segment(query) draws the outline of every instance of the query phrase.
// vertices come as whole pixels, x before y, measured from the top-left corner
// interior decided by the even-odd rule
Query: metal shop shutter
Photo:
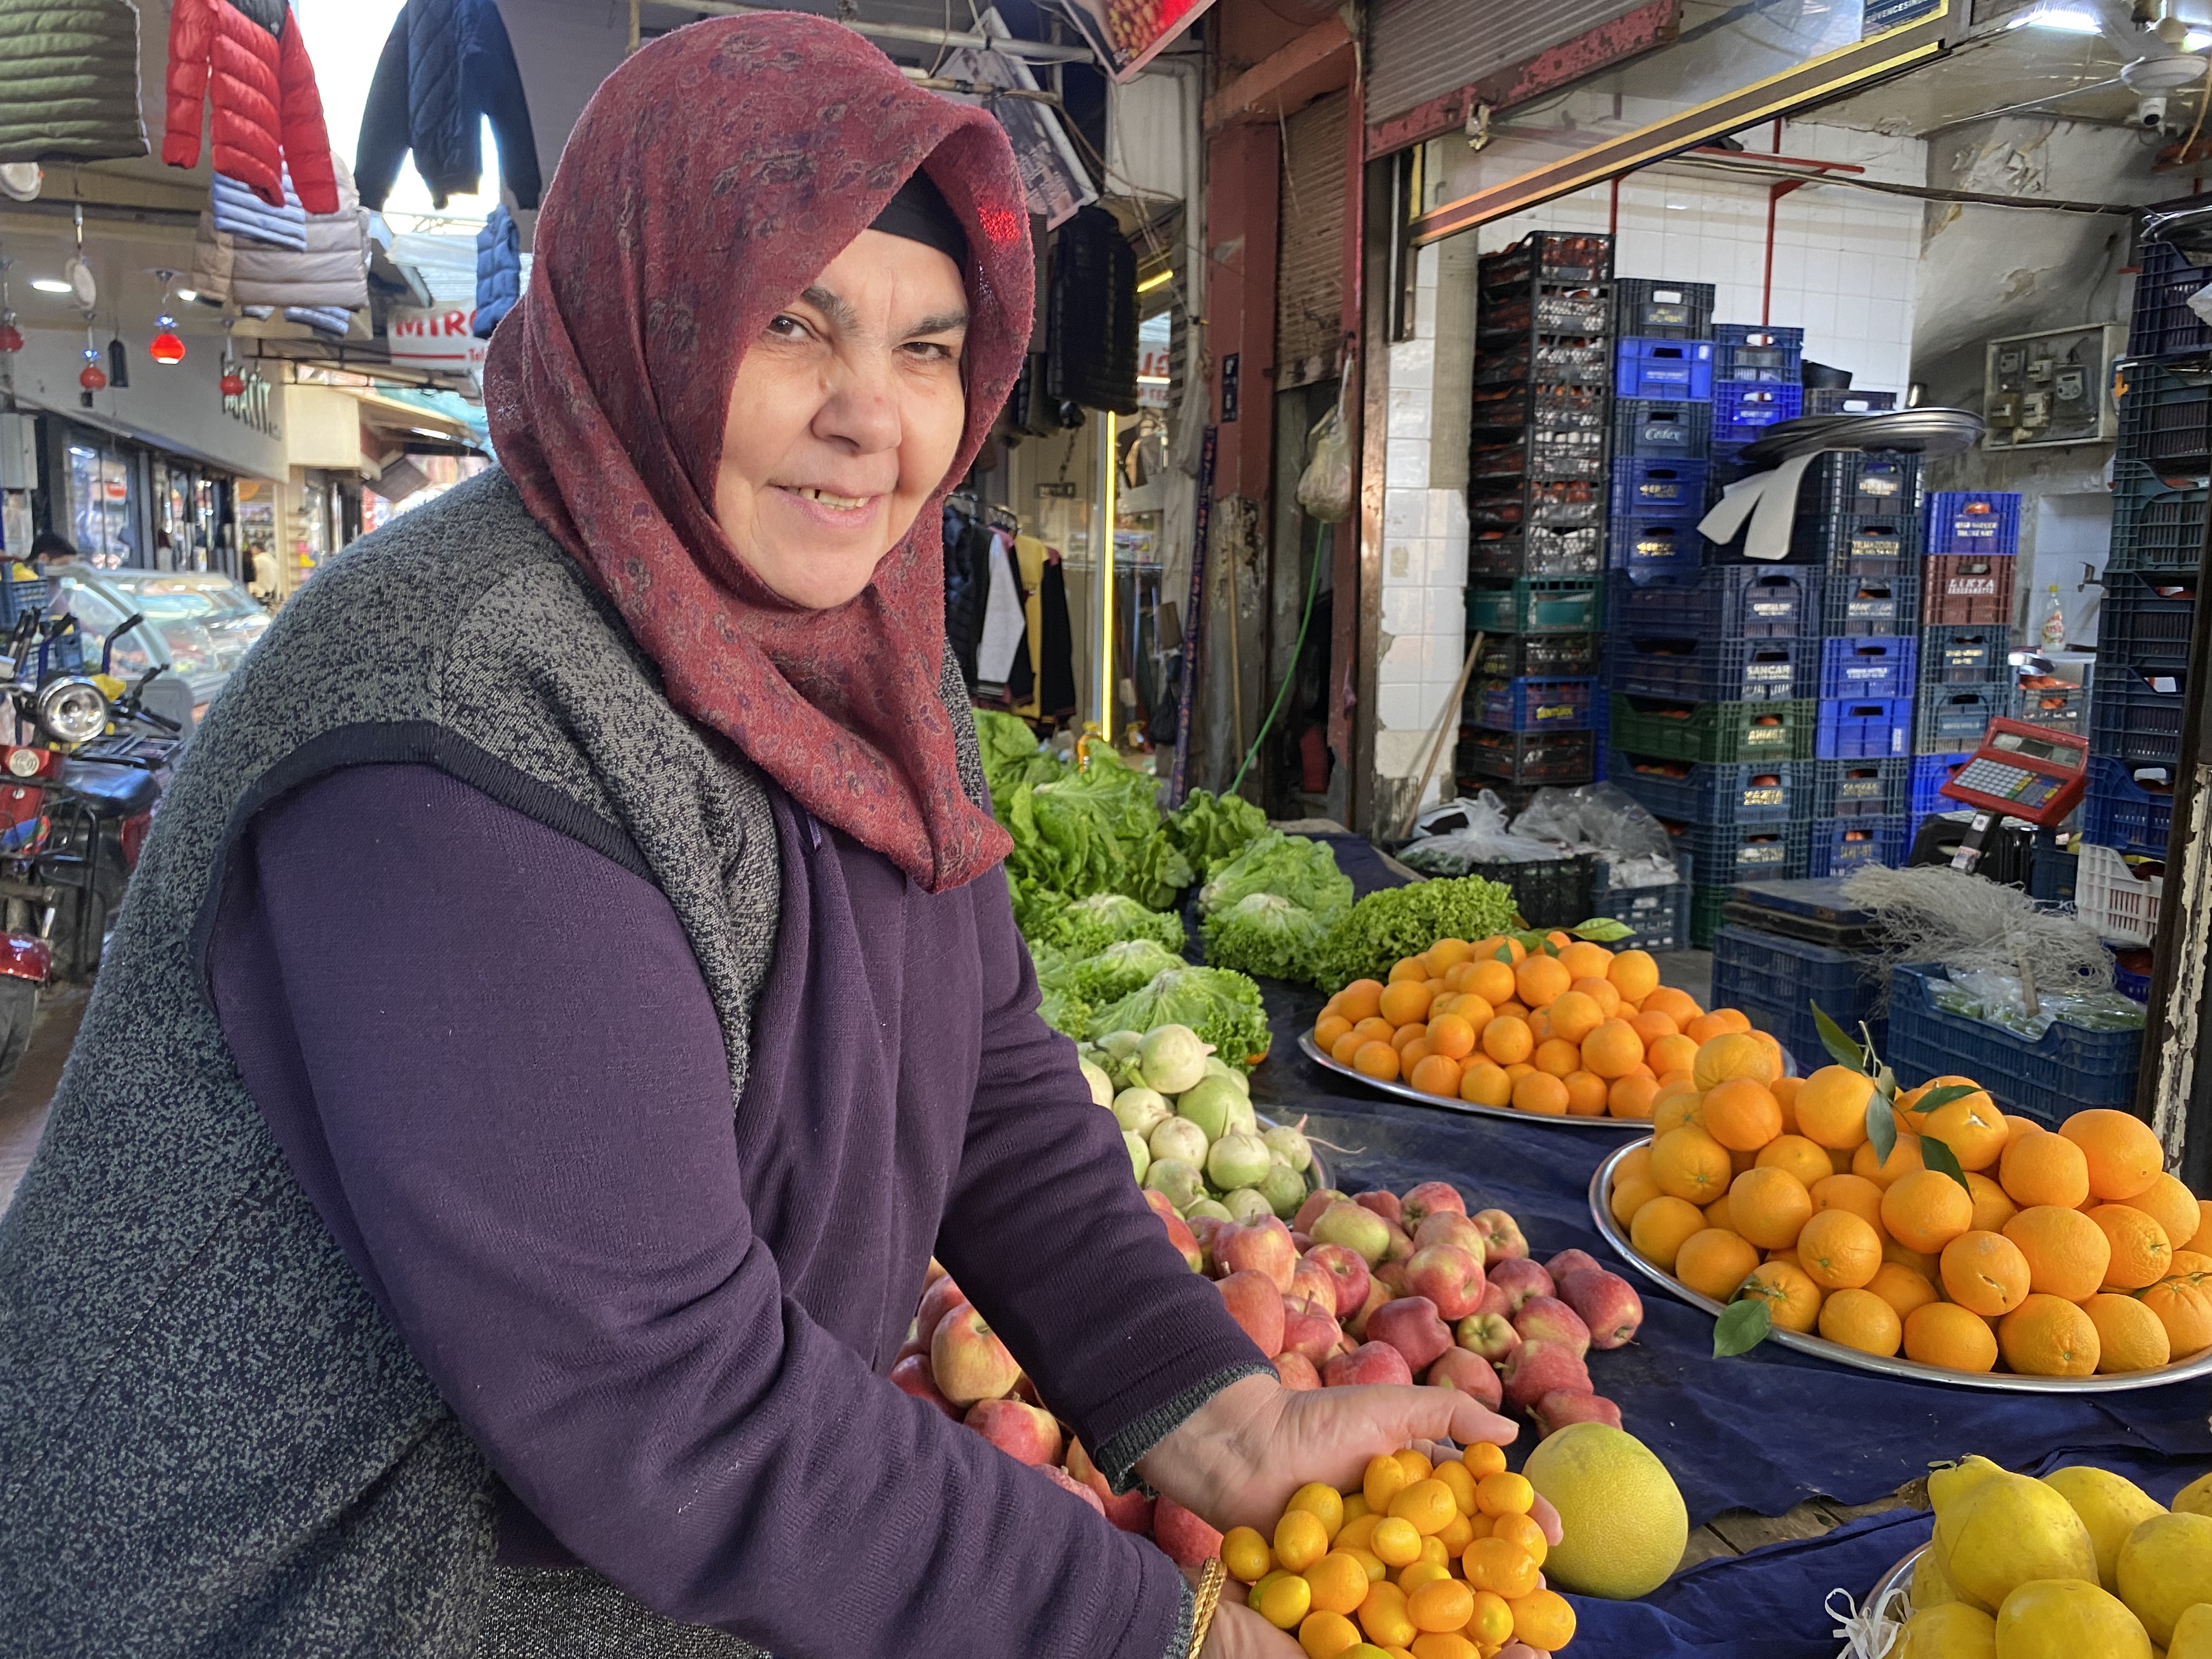
[[[1280,184],[1275,391],[1285,390],[1334,377],[1342,332],[1342,273],[1348,95],[1340,92],[1318,100],[1284,122],[1284,150]]]
[[[1527,0],[1379,0],[1373,11],[1366,112],[1370,125],[1406,113],[1417,106],[1534,56],[1636,9],[1636,0],[1552,0],[1534,5]]]

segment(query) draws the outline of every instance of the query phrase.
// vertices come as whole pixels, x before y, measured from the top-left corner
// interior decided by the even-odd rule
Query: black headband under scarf
[[[947,255],[964,271],[968,260],[968,242],[962,223],[925,173],[916,171],[870,224],[871,229],[921,243]]]

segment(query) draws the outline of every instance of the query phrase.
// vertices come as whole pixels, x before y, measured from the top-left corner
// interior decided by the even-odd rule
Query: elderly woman
[[[295,599],[204,724],[149,842],[39,1153],[0,1237],[0,1654],[173,1656],[1079,1656],[1180,1659],[1194,1646],[1193,1595],[1167,1558],[886,1380],[933,1250],[1118,1489],[1145,1480],[1218,1525],[1266,1523],[1302,1480],[1352,1481],[1368,1456],[1419,1437],[1509,1438],[1513,1430],[1460,1394],[1406,1388],[1290,1394],[1139,1200],[1111,1118],[1091,1105],[1069,1045],[1040,1022],[959,679],[945,670],[936,502],[974,458],[1027,348],[1031,267],[1019,178],[992,120],[912,88],[876,52],[830,22],[789,15],[701,23],[647,47],[605,82],[573,134],[540,221],[532,287],[495,337],[486,390],[503,466],[365,540]],[[1291,1639],[1236,1605],[1204,1637],[1210,1659],[1297,1659]]]

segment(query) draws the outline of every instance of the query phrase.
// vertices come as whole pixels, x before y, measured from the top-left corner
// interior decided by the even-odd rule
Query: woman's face
[[[844,604],[866,588],[879,560],[901,540],[952,465],[966,422],[961,360],[968,316],[960,270],[946,254],[914,240],[871,230],[861,232],[745,349],[732,391],[714,495],[715,517],[738,556],[779,597],[817,610]]]

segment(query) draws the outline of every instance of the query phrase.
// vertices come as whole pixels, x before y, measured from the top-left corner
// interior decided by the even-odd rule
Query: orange
[[[1483,1650],[1458,1632],[1425,1632],[1416,1638],[1405,1651],[1410,1659],[1482,1659]],[[1395,1659],[1395,1656],[1389,1655],[1386,1650],[1386,1659]]]
[[[1578,976],[1572,983],[1567,994],[1581,994],[1589,998],[1607,1018],[1622,1017],[1623,1000],[1610,981],[1601,976]]]
[[[1531,1057],[1536,1070],[1563,1079],[1571,1072],[1583,1068],[1582,1056],[1577,1045],[1555,1036],[1540,1041]]]
[[[1397,1029],[1393,1024],[1376,1016],[1370,1016],[1357,1022],[1353,1028],[1355,1034],[1362,1035],[1368,1040],[1392,1041]]]
[[[1462,1462],[1479,1481],[1482,1476],[1505,1471],[1506,1462],[1501,1447],[1494,1443],[1479,1442],[1467,1447],[1462,1454]]]
[[[1514,1638],[1513,1604],[1492,1591],[1477,1589],[1474,1593],[1475,1612],[1462,1632],[1467,1639],[1475,1643],[1480,1653],[1492,1654]]]
[[[1238,1527],[1224,1534],[1219,1553],[1230,1576],[1246,1584],[1254,1583],[1273,1570],[1273,1558],[1267,1542],[1255,1529],[1247,1527]]]
[[[1940,1259],[1941,1282],[1950,1301],[1988,1319],[2008,1314],[2021,1304],[2029,1293],[2031,1274],[2027,1259],[2015,1244],[1996,1231],[1968,1231],[1944,1245]]]
[[[1616,1222],[1625,1227],[1630,1225],[1637,1212],[1646,1203],[1662,1195],[1647,1170],[1638,1174],[1621,1176],[1616,1179],[1608,1206]]]
[[[1689,1124],[1704,1128],[1704,1096],[1683,1076],[1673,1083],[1662,1082],[1655,1098],[1654,1128],[1655,1137]]]
[[[2061,1126],[2058,1133],[2081,1147],[2087,1160],[2091,1195],[2107,1201],[2124,1202],[2149,1188],[2163,1169],[2163,1147],[2148,1126],[2130,1114],[2109,1109],[2094,1109],[2075,1113]]]
[[[1794,1245],[1805,1273],[1817,1284],[1829,1290],[1856,1289],[1869,1285],[1882,1266],[1880,1233],[1863,1216],[1844,1207],[1818,1209],[1802,1224]]]
[[[1502,1065],[1527,1060],[1534,1048],[1534,1040],[1524,1020],[1501,1014],[1486,1024],[1482,1030],[1480,1042],[1481,1049],[1488,1057]]]
[[[1762,1081],[1741,1076],[1707,1083],[1705,1103],[1705,1127],[1714,1139],[1734,1152],[1758,1152],[1782,1133],[1779,1104]],[[1699,1065],[1702,1068],[1706,1055],[1716,1044],[1700,1051]]]
[[[1869,1289],[1850,1288],[1836,1291],[1823,1302],[1818,1322],[1819,1334],[1828,1340],[1882,1358],[1894,1356],[1902,1342],[1902,1320],[1889,1303]]]
[[[1476,1487],[1480,1476],[1461,1460],[1447,1458],[1434,1465],[1431,1474],[1450,1489],[1457,1511],[1462,1517],[1474,1514],[1476,1508]]]
[[[1443,1632],[1460,1631],[1474,1615],[1474,1594],[1468,1584],[1456,1579],[1448,1578],[1425,1584],[1407,1597],[1407,1613],[1418,1628],[1425,1632]]]
[[[1520,1078],[1534,1072],[1535,1068],[1526,1060],[1508,1064],[1504,1069],[1510,1081],[1517,1082]]]
[[[1400,1056],[1387,1042],[1370,1041],[1360,1047],[1352,1057],[1352,1067],[1362,1074],[1379,1081],[1395,1081],[1400,1073]]]
[[[1288,1509],[1279,1519],[1273,1533],[1273,1547],[1277,1564],[1287,1573],[1301,1574],[1328,1553],[1329,1537],[1323,1519],[1305,1509]]]
[[[1469,1103],[1499,1108],[1507,1106],[1510,1102],[1511,1083],[1502,1068],[1486,1060],[1477,1060],[1466,1065],[1462,1070],[1459,1093],[1462,1099]]]
[[[1703,1039],[1693,1068],[1693,1076],[1699,1086],[1709,1090],[1717,1084],[1737,1079],[1751,1079],[1763,1085],[1780,1074],[1780,1068],[1766,1047],[1746,1032],[1730,1032]]]
[[[1639,1255],[1668,1273],[1674,1269],[1680,1248],[1688,1238],[1708,1227],[1706,1218],[1696,1206],[1681,1199],[1664,1194],[1648,1200],[1633,1213],[1629,1224],[1631,1242]]]
[[[1307,1615],[1310,1604],[1310,1589],[1301,1576],[1285,1573],[1265,1581],[1256,1588],[1250,1603],[1267,1621],[1284,1630],[1296,1629]]]
[[[1355,1024],[1364,1018],[1378,1015],[1380,1008],[1380,1000],[1384,988],[1382,984],[1372,979],[1361,979],[1352,981],[1338,994],[1339,1012]]]
[[[2132,1206],[2117,1203],[2100,1206],[2087,1212],[2088,1218],[2103,1231],[2111,1246],[2111,1257],[2101,1289],[2142,1290],[2165,1276],[2171,1262],[2172,1245],[2163,1228],[2148,1214]]]
[[[2018,1136],[2029,1129],[2048,1132],[2048,1127],[2032,1119],[2007,1113],[2006,1120],[2014,1136]]]
[[[1613,960],[1613,953],[1594,941],[1573,940],[1560,948],[1558,959],[1575,980],[1589,977],[1606,979]]]
[[[1404,1024],[1396,1028],[1390,1040],[1392,1045],[1402,1056],[1407,1048],[1414,1042],[1426,1038],[1426,1024],[1415,1022]]]
[[[1363,1491],[1356,1490],[1344,1498],[1346,1521],[1332,1539],[1332,1548],[1368,1552],[1375,1528],[1387,1517],[1375,1514],[1368,1509]]]
[[[1607,1109],[1610,1115],[1620,1119],[1648,1121],[1653,1116],[1653,1104],[1659,1085],[1653,1079],[1632,1073],[1615,1080],[1608,1087]]]
[[[1514,999],[1516,994],[1516,977],[1511,965],[1485,957],[1478,960],[1466,969],[1462,988],[1463,993],[1477,994],[1493,1005]]]
[[[1442,977],[1432,975],[1424,981],[1430,992],[1432,999],[1445,994],[1447,988]]]
[[[1581,1060],[1584,1068],[1609,1079],[1627,1075],[1644,1061],[1644,1045],[1629,1022],[1613,1018],[1604,1022],[1584,1039],[1581,1046]]]
[[[1871,1141],[1862,1143],[1853,1152],[1851,1172],[1869,1178],[1885,1189],[1905,1174],[1925,1169],[1919,1150],[1919,1136],[1899,1129],[1888,1160],[1876,1161]]]
[[[1711,1204],[1703,1206],[1707,1226],[1733,1232],[1737,1231],[1729,1208],[1728,1194],[1724,1193]]]
[[[1960,1098],[1921,1117],[1918,1132],[1947,1144],[1964,1170],[1984,1170],[1997,1165],[2011,1133],[2001,1114],[1984,1093]]]
[[[1638,948],[1612,953],[1605,975],[1624,999],[1639,1001],[1648,998],[1658,986],[1658,969],[1655,960],[1650,953]]]
[[[1297,1640],[1306,1659],[1340,1659],[1340,1656],[1352,1656],[1364,1642],[1358,1627],[1346,1615],[1334,1611],[1318,1610],[1310,1613],[1298,1626]]]
[[[2015,1247],[2027,1269],[2027,1287],[2032,1292],[2052,1295],[2075,1302],[2093,1293],[2103,1280],[2111,1258],[2111,1242],[2096,1223],[2075,1210],[2049,1206],[2036,1206],[2021,1212],[2002,1227],[2002,1237]]]
[[[1784,1074],[1771,1080],[1767,1085],[1783,1108],[1785,1133],[1800,1134],[1796,1118],[1796,1097],[1802,1091],[1805,1080],[1802,1077]]]
[[[2200,1221],[2197,1231],[2187,1243],[2185,1248],[2197,1254],[2212,1255],[2212,1200],[2198,1200],[2198,1206]]]
[[[1670,1016],[1656,1010],[1645,1010],[1629,1017],[1628,1022],[1648,1046],[1663,1037],[1679,1034],[1679,1027]]]
[[[1571,989],[1554,1000],[1548,1010],[1553,1036],[1578,1045],[1583,1039],[1603,1023],[1607,1015],[1596,1000],[1580,990]]]
[[[1543,1006],[1570,988],[1574,976],[1559,959],[1547,954],[1528,957],[1515,969],[1516,988],[1519,1000],[1529,1008]]]
[[[1423,1584],[1451,1577],[1448,1564],[1429,1559],[1425,1558],[1408,1567],[1399,1570],[1395,1576],[1395,1583],[1408,1596]],[[1436,1639],[1424,1637],[1415,1640]]]
[[[1414,1065],[1408,1079],[1411,1086],[1423,1093],[1447,1099],[1458,1098],[1462,1069],[1458,1060],[1439,1054],[1431,1054]]]
[[[2099,1341],[2098,1372],[2114,1374],[2154,1370],[2167,1364],[2172,1357],[2169,1334],[2154,1312],[2135,1297],[2101,1292],[2081,1304],[2097,1331]]]
[[[1432,972],[1445,973],[1469,960],[1473,954],[1473,945],[1468,941],[1453,937],[1447,937],[1435,941],[1425,954]]]
[[[1756,1154],[1751,1152],[1730,1149],[1731,1176],[1740,1175],[1755,1166]]]
[[[2212,1274],[2195,1271],[2186,1275],[2175,1275],[2142,1292],[2139,1299],[2158,1317],[2167,1331],[2172,1352],[2177,1356],[2190,1356],[2212,1345]]]
[[[1565,1084],[1558,1077],[1546,1072],[1532,1071],[1514,1083],[1510,1103],[1516,1110],[1541,1115],[1563,1116],[1568,1113],[1569,1096]]]
[[[1650,1042],[1647,1053],[1647,1062],[1661,1074],[1678,1070],[1688,1074],[1694,1087],[1693,1069],[1698,1046],[1693,1038],[1680,1033],[1662,1036]]]
[[[1865,1109],[1875,1089],[1872,1079],[1840,1065],[1829,1065],[1812,1073],[1799,1091],[1796,1103],[1798,1132],[1824,1147],[1849,1151],[1866,1141]]]
[[[1404,982],[1424,983],[1428,976],[1427,965],[1422,957],[1412,956],[1399,959],[1390,971],[1385,986]]]
[[[1885,1190],[1882,1206],[1883,1225],[1891,1237],[1911,1249],[1934,1254],[1972,1227],[1973,1199],[1960,1184],[1942,1173],[1924,1170],[1902,1176]]]
[[[1429,1008],[1434,999],[1425,982],[1414,979],[1393,981],[1382,993],[1379,1005],[1380,1017],[1398,1026],[1425,1020]]]
[[[1513,1619],[1512,1633],[1516,1641],[1540,1652],[1555,1652],[1570,1644],[1577,1627],[1577,1617],[1571,1604],[1563,1596],[1546,1587],[1510,1601]]]
[[[1462,1561],[1467,1584],[1475,1589],[1490,1591],[1510,1601],[1536,1589],[1539,1567],[1528,1553],[1507,1539],[1478,1538],[1465,1553]]]
[[[1491,1529],[1487,1535],[1515,1542],[1527,1552],[1540,1568],[1547,1557],[1549,1547],[1540,1525],[1528,1514],[1508,1513],[1491,1518]]]
[[[1325,1013],[1316,1023],[1312,1035],[1315,1046],[1325,1054],[1332,1051],[1337,1041],[1352,1030],[1352,1023],[1334,1013]]]
[[[1704,1204],[1729,1188],[1732,1175],[1726,1150],[1705,1130],[1689,1124],[1659,1136],[1652,1145],[1651,1176],[1662,1192]]]
[[[1911,1270],[1934,1285],[1940,1275],[1940,1261],[1938,1256],[1913,1250],[1885,1236],[1882,1250],[1885,1263],[1895,1263]]]
[[[1336,1064],[1348,1067],[1352,1065],[1358,1050],[1373,1039],[1355,1030],[1342,1035],[1329,1050],[1330,1057]]]
[[[1554,1036],[1551,1024],[1549,1007],[1535,1008],[1525,1016],[1534,1038],[1540,1047]]]
[[[1786,1261],[1770,1261],[1753,1272],[1742,1294],[1759,1297],[1767,1303],[1771,1322],[1778,1327],[1802,1334],[1814,1330],[1825,1293],[1801,1267]]]
[[[1655,1010],[1667,1014],[1685,1030],[1690,1021],[1698,1017],[1703,1012],[1698,1004],[1686,993],[1675,988],[1662,985],[1647,993],[1641,1000],[1645,1010]]]
[[[1476,1508],[1480,1513],[1494,1517],[1507,1515],[1527,1515],[1533,1507],[1534,1497],[1534,1486],[1523,1474],[1500,1470],[1488,1472],[1479,1477],[1476,1486]]]
[[[1392,1454],[1380,1454],[1370,1459],[1363,1472],[1360,1492],[1371,1513],[1386,1516],[1390,1499],[1414,1478]],[[1389,1551],[1371,1541],[1369,1547],[1389,1562]],[[1374,1534],[1379,1536],[1382,1529],[1379,1523]]]
[[[1986,1321],[1954,1304],[1931,1301],[1908,1312],[1904,1318],[1903,1346],[1905,1357],[1917,1363],[1960,1371],[1984,1373],[1992,1370],[1999,1353],[1998,1341]]]
[[[1601,1116],[1607,1114],[1610,1085],[1607,1080],[1585,1070],[1577,1070],[1568,1074],[1563,1080],[1567,1091],[1567,1111],[1571,1116]]]
[[[2024,1375],[2077,1376],[2091,1375],[2096,1370],[2101,1350],[2096,1328],[2087,1313],[2075,1304],[2052,1295],[2033,1292],[1996,1323],[1996,1338],[2000,1352],[2009,1369]]]
[[[1973,1205],[1971,1231],[2001,1232],[2003,1227],[2018,1212],[2019,1207],[1999,1183],[1978,1171],[1967,1173],[1966,1178]]]
[[[1917,1309],[1938,1300],[1938,1294],[1934,1286],[1921,1275],[1897,1263],[1883,1262],[1864,1287],[1888,1302],[1902,1319],[1908,1317]]]
[[[1442,1531],[1459,1512],[1449,1486],[1431,1475],[1413,1481],[1392,1498],[1388,1508],[1389,1518],[1407,1520],[1424,1538]]]
[[[1461,994],[1455,1000],[1451,1012],[1467,1022],[1475,1033],[1479,1043],[1480,1031],[1497,1013],[1496,1008],[1486,1000],[1470,991]]]
[[[1770,1263],[1785,1263],[1794,1268],[1802,1269],[1803,1264],[1794,1249],[1767,1252],[1764,1260]]]
[[[1387,1581],[1370,1585],[1367,1597],[1358,1608],[1358,1618],[1367,1637],[1375,1644],[1402,1648],[1419,1633],[1407,1614],[1407,1598],[1402,1589]]]
[[[1433,1053],[1456,1060],[1464,1059],[1474,1051],[1477,1033],[1470,1021],[1456,1013],[1444,1015],[1430,1022],[1427,1034]]]
[[[1391,1455],[1405,1471],[1409,1484],[1430,1478],[1434,1466],[1426,1455],[1417,1449],[1407,1447]]]
[[[2203,1223],[2197,1200],[2185,1184],[2173,1176],[2161,1173],[2148,1189],[2126,1201],[2130,1206],[2150,1216],[2164,1229],[2171,1246],[2177,1251],[2188,1249],[2191,1239]]]
[[[1832,1174],[1809,1188],[1817,1211],[1840,1209],[1859,1215],[1873,1229],[1880,1229],[1882,1189],[1874,1182],[1856,1175]]]
[[[1421,1558],[1421,1535],[1411,1521],[1397,1516],[1386,1516],[1378,1522],[1372,1534],[1368,1547],[1388,1565],[1395,1568],[1411,1565]]]
[[[1398,1046],[1401,1074],[1409,1079],[1414,1068],[1432,1055],[1432,1048],[1425,1035]]]
[[[1474,969],[1474,963],[1470,959],[1455,963],[1444,971],[1443,978],[1447,989],[1455,994],[1462,992],[1466,988],[1468,976]]]
[[[1916,1133],[1925,1133],[1923,1121],[1929,1115],[1922,1110],[1919,1103],[1929,1092],[1939,1087],[1962,1085],[1975,1089],[1977,1092],[1962,1097],[1955,1103],[1978,1104],[1990,1115],[1998,1115],[1997,1109],[1986,1093],[1982,1091],[1975,1079],[1955,1074],[1945,1074],[1930,1079],[1927,1084],[1899,1092],[1896,1103],[1901,1122]]]
[[[1784,1170],[1769,1167],[1751,1169],[1736,1176],[1729,1188],[1729,1212],[1738,1233],[1765,1250],[1790,1249],[1814,1210],[1810,1194],[1802,1182]]]
[[[1711,1011],[1713,1017],[1722,1021],[1726,1032],[1750,1035],[1753,1034],[1752,1024],[1747,1016],[1739,1010],[1721,1006]]]
[[[1303,1573],[1310,1589],[1310,1605],[1320,1611],[1341,1614],[1355,1611],[1366,1596],[1369,1582],[1364,1566],[1349,1552],[1333,1550]]]
[[[1710,1227],[1693,1234],[1680,1244],[1671,1272],[1686,1286],[1697,1293],[1725,1304],[1759,1264],[1759,1254],[1748,1242],[1732,1231]]]

